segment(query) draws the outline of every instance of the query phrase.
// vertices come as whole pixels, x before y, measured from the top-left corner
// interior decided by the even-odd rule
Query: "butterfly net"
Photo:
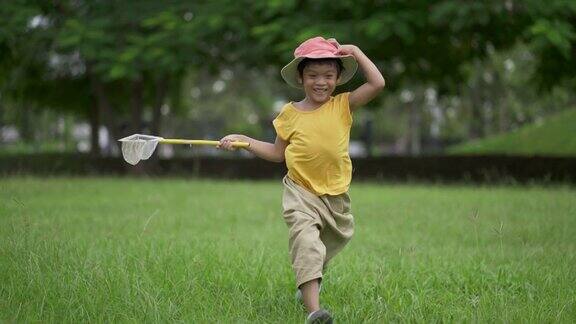
[[[125,161],[133,165],[137,164],[141,160],[145,160],[149,158],[153,153],[158,143],[162,138],[148,135],[135,134],[121,139],[120,138],[122,154]]]

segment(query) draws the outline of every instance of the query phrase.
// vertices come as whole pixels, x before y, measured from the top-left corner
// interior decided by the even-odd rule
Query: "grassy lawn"
[[[458,154],[493,154],[532,155],[576,156],[576,113],[576,109],[571,109],[556,114],[546,119],[538,124],[527,125],[507,134],[498,135],[454,146],[448,149],[449,153]]]
[[[186,322],[199,323],[222,322],[253,322],[302,323],[305,317],[303,308],[293,299],[295,288],[287,248],[287,229],[281,216],[281,182],[234,182],[199,180],[163,180],[60,178],[5,178],[0,180],[0,322]],[[341,323],[372,322],[571,322],[576,322],[576,192],[571,188],[385,185],[354,183],[351,192],[357,232],[349,246],[333,261],[323,283],[322,302]]]

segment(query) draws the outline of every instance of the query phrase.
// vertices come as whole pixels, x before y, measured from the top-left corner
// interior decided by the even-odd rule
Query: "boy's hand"
[[[247,142],[246,136],[238,134],[232,134],[224,137],[220,140],[220,144],[216,146],[219,149],[225,149],[231,151],[233,151],[237,149],[237,147],[232,146],[232,142],[242,141]]]
[[[338,54],[345,55],[351,55],[355,57],[356,57],[356,53],[358,52],[359,48],[355,45],[345,44],[347,45],[340,45],[339,49],[338,50]]]

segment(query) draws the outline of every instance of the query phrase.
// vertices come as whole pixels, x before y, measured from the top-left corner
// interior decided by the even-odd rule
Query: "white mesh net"
[[[147,135],[135,134],[130,136],[120,139],[122,150],[122,154],[125,161],[135,166],[140,160],[145,160],[151,157],[159,141],[164,138]]]

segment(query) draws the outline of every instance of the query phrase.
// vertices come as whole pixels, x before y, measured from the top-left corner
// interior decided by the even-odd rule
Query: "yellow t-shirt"
[[[291,103],[286,104],[273,122],[278,136],[289,143],[285,152],[285,159],[288,170],[288,177],[300,185],[317,195],[337,195],[348,191],[352,173],[352,164],[348,153],[350,132],[352,117],[349,105],[349,92],[329,98],[331,99],[313,111],[301,111]]]

